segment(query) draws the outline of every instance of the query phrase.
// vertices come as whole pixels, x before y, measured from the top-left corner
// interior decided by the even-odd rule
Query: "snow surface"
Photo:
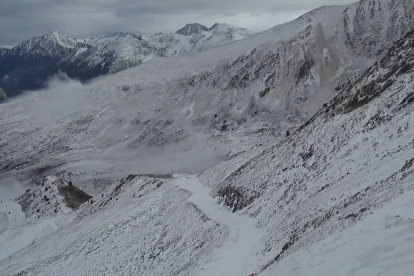
[[[367,276],[388,275],[409,276],[413,275],[414,267],[414,191],[410,191],[385,205],[354,226],[332,235],[322,241],[313,244],[294,253],[285,259],[279,262],[277,266],[259,275],[265,276],[276,275],[309,275],[328,276],[333,274],[340,276],[359,275]]]
[[[102,194],[95,197],[93,202],[87,202],[77,211],[68,215],[60,220],[60,228],[0,262],[0,271],[6,275],[22,272],[31,275],[86,275],[90,274],[109,275],[188,275],[197,267],[205,265],[205,261],[200,259],[208,255],[224,242],[229,234],[226,225],[222,225],[207,217],[197,206],[188,202],[189,192],[177,187],[177,183],[168,179],[159,179],[131,176],[108,187]]]
[[[0,217],[1,215],[0,224],[0,232],[3,232],[9,229],[15,228],[16,227],[20,225],[25,221],[26,217],[24,213],[22,212],[21,207],[18,203],[12,200],[4,200],[6,201],[1,201],[0,206]]]
[[[59,228],[55,222],[60,218],[58,217],[54,218],[50,218],[38,223],[32,224],[27,224],[22,226],[7,230],[1,233],[0,238],[0,260],[6,259],[13,254],[26,247],[32,244],[37,240],[53,232]],[[24,213],[20,211],[24,217]],[[19,207],[21,206],[16,203]]]
[[[253,273],[260,265],[263,262],[255,252],[260,251],[261,240],[263,233],[256,227],[253,219],[233,213],[228,212],[228,210],[217,204],[215,200],[210,196],[210,189],[202,185],[199,181],[197,177],[191,176],[181,177],[175,180],[177,186],[192,193],[188,200],[200,209],[200,211],[210,219],[225,226],[229,229],[229,235],[226,240],[219,248],[214,250],[212,256],[208,256],[206,262],[202,264],[199,268],[192,273],[194,275],[221,275],[226,276],[239,275],[243,275],[249,272]]]

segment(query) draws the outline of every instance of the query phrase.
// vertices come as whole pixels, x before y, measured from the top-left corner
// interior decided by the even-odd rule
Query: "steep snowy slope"
[[[154,51],[154,48],[145,41],[140,39],[138,35],[131,33],[110,33],[87,39],[85,43],[81,43],[77,46],[76,50],[62,59],[56,64],[56,68],[65,72],[71,77],[83,80],[87,80],[97,76],[116,72],[139,64]]]
[[[75,210],[83,203],[92,198],[80,190],[73,186],[69,186],[65,181],[55,177],[49,177],[44,179],[15,200],[5,200],[0,203],[0,246],[2,250],[0,252],[0,261],[8,257],[45,236],[56,231],[65,220],[60,221],[61,218]],[[4,272],[0,270],[2,276]]]
[[[288,275],[300,275],[311,268],[318,275],[329,275],[325,252],[329,252],[329,256],[339,268],[338,275],[369,275],[367,271],[390,273],[394,275],[410,275],[413,269],[412,251],[414,247],[414,221],[406,208],[412,208],[414,200],[414,152],[413,148],[414,116],[413,94],[414,82],[414,32],[410,32],[407,36],[395,44],[383,59],[363,74],[353,86],[336,97],[295,133],[277,145],[242,155],[237,158],[203,173],[201,180],[213,189],[213,195],[231,211],[255,218],[257,225],[267,233],[263,240],[266,248],[262,252],[268,259],[268,263],[261,268],[265,275],[283,274]],[[308,267],[310,258],[321,261],[322,270],[315,266]],[[402,256],[398,260],[392,256]],[[357,224],[353,229],[347,228]]]
[[[27,274],[46,275],[100,274],[121,275],[188,275],[198,264],[203,256],[207,255],[228,236],[227,229],[209,218],[199,210],[197,206],[186,201],[190,195],[188,191],[180,189],[175,182],[168,179],[154,179],[131,175],[111,186],[91,201],[84,204],[80,209],[61,220],[64,224],[54,233],[46,236],[6,259],[0,261],[0,270],[5,275]]]
[[[77,42],[73,39],[66,35],[60,34],[58,31],[53,33],[30,39],[10,49],[9,58],[20,58],[24,60],[31,61],[38,59],[45,58],[49,58],[53,59],[62,57],[68,53],[76,46]]]

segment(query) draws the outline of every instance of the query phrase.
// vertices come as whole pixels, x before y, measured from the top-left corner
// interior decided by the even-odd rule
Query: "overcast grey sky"
[[[57,31],[77,38],[81,38],[108,32],[127,31],[139,31],[147,33],[168,32],[174,32],[186,24],[196,22],[210,27],[214,22],[226,23],[245,28],[258,32],[263,31],[277,25],[294,19],[308,11],[323,5],[340,5],[356,2],[356,0],[71,0],[0,0],[0,45],[15,45],[29,38]]]

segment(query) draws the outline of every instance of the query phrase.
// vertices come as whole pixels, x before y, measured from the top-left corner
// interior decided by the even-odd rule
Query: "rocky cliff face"
[[[203,31],[207,31],[209,30],[206,26],[196,23],[192,23],[194,24],[187,24],[181,29],[176,32],[178,34],[187,36],[190,35],[195,34],[199,34],[203,32]]]
[[[0,88],[0,102],[5,101],[7,99],[7,95],[6,95],[5,91]]]

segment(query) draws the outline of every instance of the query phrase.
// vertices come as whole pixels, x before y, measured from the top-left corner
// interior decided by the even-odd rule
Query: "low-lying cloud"
[[[92,109],[88,98],[84,91],[83,84],[79,81],[70,79],[64,74],[60,74],[49,79],[46,88],[36,91],[29,91],[20,97],[15,99],[26,105],[27,111],[30,118],[37,121],[45,124],[52,123],[71,115],[76,116],[81,116],[87,113]]]
[[[173,126],[177,132],[184,130],[189,135],[183,140],[168,137],[169,141],[162,145],[151,145],[148,141],[140,140],[141,135],[147,130],[148,139],[156,140],[157,131],[154,132],[152,124],[134,124],[133,121],[139,111],[128,99],[127,92],[119,92],[116,87],[101,92],[95,83],[83,84],[75,80],[70,79],[63,73],[50,79],[46,88],[38,91],[30,91],[9,101],[5,106],[14,112],[20,111],[13,114],[15,120],[24,120],[24,125],[30,124],[35,127],[23,137],[21,143],[27,149],[33,148],[26,156],[30,159],[34,157],[39,161],[34,166],[44,168],[52,167],[54,169],[41,174],[47,175],[62,171],[68,171],[80,176],[74,179],[74,184],[93,194],[100,191],[107,185],[132,173],[168,173],[172,170],[176,171],[185,170],[189,172],[198,173],[224,160],[227,156],[216,151],[201,137],[196,133],[188,120],[176,121]],[[158,118],[154,112],[154,124],[164,118]],[[7,191],[7,197],[12,193]],[[173,130],[170,135],[175,135]]]

